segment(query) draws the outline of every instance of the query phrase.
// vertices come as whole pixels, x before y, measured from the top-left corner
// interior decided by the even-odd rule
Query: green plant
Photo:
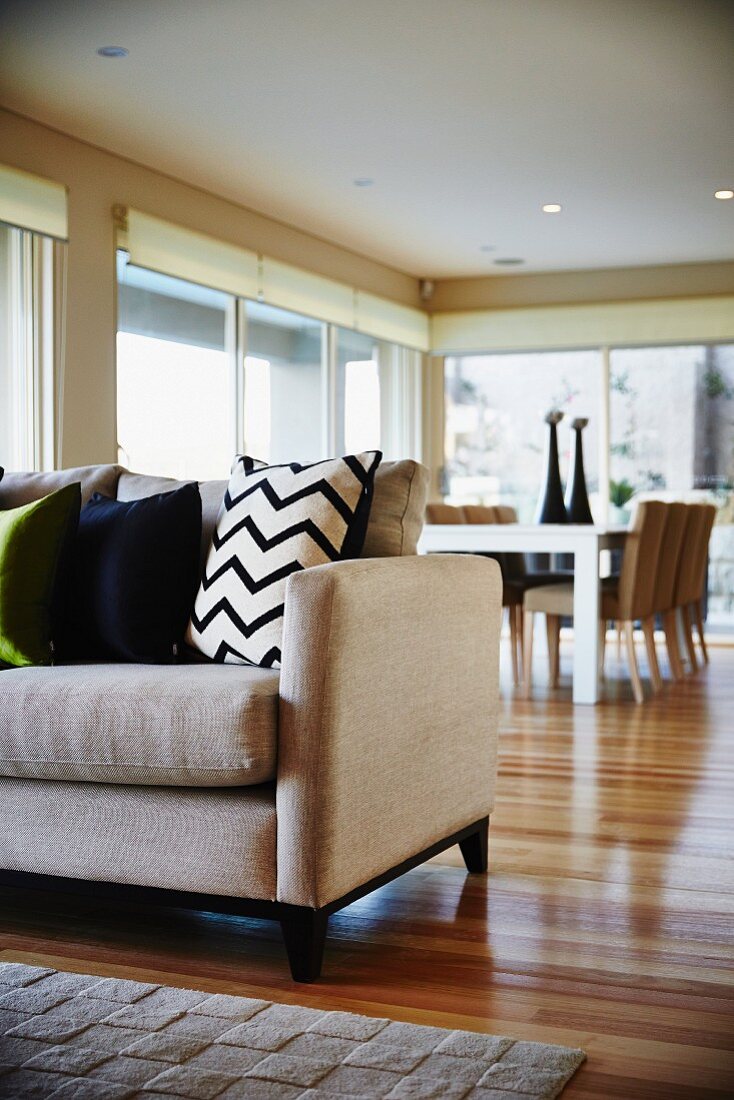
[[[634,494],[635,491],[633,487],[625,478],[617,482],[610,480],[610,502],[617,507],[622,508],[627,504]]]
[[[636,396],[636,392],[631,386],[629,382],[629,371],[623,371],[618,373],[612,372],[610,378],[610,389],[622,395]]]
[[[715,399],[719,397],[724,397],[730,400],[734,395],[734,390],[727,382],[722,372],[716,367],[712,365],[707,365],[704,375],[704,387],[706,395],[709,399]]]

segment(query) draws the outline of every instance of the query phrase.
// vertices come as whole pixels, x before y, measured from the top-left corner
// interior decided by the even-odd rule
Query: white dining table
[[[429,525],[425,526],[418,546],[419,553],[442,552],[518,552],[534,554],[574,554],[574,637],[573,660],[573,701],[577,704],[595,704],[600,698],[599,661],[600,561],[600,552],[624,547],[627,529],[619,526],[580,525],[572,524],[563,525],[481,524]]]

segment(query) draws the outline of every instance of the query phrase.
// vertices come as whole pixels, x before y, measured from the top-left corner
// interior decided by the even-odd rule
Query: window
[[[340,453],[350,453],[379,448],[386,459],[421,458],[421,356],[418,352],[347,329],[337,328],[335,362],[335,450]]]
[[[63,257],[64,245],[39,234],[6,225],[0,225],[0,465],[9,470],[51,469],[54,465],[56,404],[54,370],[54,264]]]
[[[610,359],[610,485],[612,502],[620,509],[618,516],[625,519],[625,506],[633,495],[650,494],[672,499],[710,499],[720,507],[710,546],[708,627],[733,627],[734,623],[734,345],[698,346],[613,349]]]
[[[570,421],[578,417],[590,418],[583,436],[585,467],[592,507],[598,510],[599,432],[601,401],[601,360],[597,350],[514,354],[489,354],[447,358],[445,366],[445,486],[447,495],[456,503],[508,503],[515,507],[522,522],[532,521],[543,477],[544,415],[554,406],[566,413],[558,432],[562,467],[567,466],[570,447]]]
[[[325,410],[326,376],[325,344],[327,327],[320,322],[288,311],[249,301],[245,303],[246,317],[246,341],[244,403],[244,435],[246,451],[254,457],[275,464],[296,460],[303,462],[316,461],[328,455]]]
[[[117,412],[119,458],[122,464],[136,471],[187,479],[226,479],[237,444],[235,418],[237,384],[234,349],[234,322],[235,300],[232,296],[127,264],[125,255],[120,252],[118,264]]]
[[[341,453],[358,453],[363,451],[379,449],[381,442],[381,405],[380,358],[384,351],[379,342],[366,335],[339,327],[336,333],[336,374],[335,397],[336,425],[336,452]]]
[[[118,254],[117,422],[119,462],[138,471],[191,479],[226,478],[235,452],[244,450],[267,463],[316,461],[337,454],[381,448],[386,457],[420,457],[421,391],[421,353],[294,312],[211,289],[129,263],[127,252]]]
[[[555,405],[567,413],[558,430],[562,478],[568,475],[569,421],[577,416],[590,417],[584,436],[584,458],[592,509],[599,520],[605,519],[605,496],[609,493],[609,519],[626,523],[632,498],[648,495],[666,499],[711,500],[720,507],[710,546],[708,628],[732,631],[734,620],[734,344],[610,349],[608,390],[602,385],[601,352],[582,351],[470,355],[445,359],[445,492],[455,502],[511,503],[522,521],[531,522],[543,475],[544,413]],[[608,455],[600,428],[609,420]]]

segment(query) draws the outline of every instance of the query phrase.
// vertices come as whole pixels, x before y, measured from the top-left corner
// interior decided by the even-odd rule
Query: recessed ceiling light
[[[542,212],[549,214],[556,214],[561,212],[562,208],[561,204],[555,203],[551,203],[542,205]]]
[[[489,244],[481,244],[480,247],[480,251],[487,253],[491,252],[496,250],[496,246]]]
[[[129,51],[127,48],[120,46],[104,46],[97,49],[97,55],[107,58],[123,58],[129,56]]]
[[[373,186],[374,182],[374,179],[367,177],[358,177],[353,180],[354,186],[361,188],[365,188]]]
[[[521,258],[508,257],[510,258],[498,258],[494,260],[494,264],[498,265],[507,266],[522,265],[525,261]]]
[[[734,190],[728,189],[722,189],[715,191],[714,195],[715,199],[724,200],[734,199]]]

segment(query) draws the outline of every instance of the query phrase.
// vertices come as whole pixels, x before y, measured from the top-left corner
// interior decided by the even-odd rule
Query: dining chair
[[[684,551],[686,530],[688,525],[689,506],[681,501],[666,504],[666,515],[661,547],[659,564],[656,576],[653,597],[653,610],[655,615],[660,616],[665,637],[669,665],[673,679],[679,681],[683,675],[683,669],[678,641],[677,617],[675,607],[676,585],[681,566],[681,562]]]
[[[573,578],[573,570],[552,570],[533,571],[528,569],[526,555],[520,552],[504,553],[507,564],[507,581],[517,585],[523,593],[528,588],[546,584],[570,582]],[[514,507],[507,505],[495,505],[494,509],[497,515],[495,522],[506,524],[518,524],[518,515]]]
[[[644,501],[637,505],[626,539],[621,571],[618,578],[606,578],[602,584],[599,629],[600,666],[602,665],[607,621],[611,619],[622,623],[634,698],[637,703],[644,702],[644,693],[640,677],[634,641],[634,622],[640,620],[643,629],[653,690],[658,691],[662,685],[654,642],[653,597],[666,518],[666,505],[659,501]],[[539,612],[546,614],[551,687],[557,686],[559,670],[560,617],[573,615],[573,582],[530,588],[524,594],[524,692],[527,699],[531,693],[534,613]]]
[[[465,510],[461,507],[440,502],[433,502],[426,505],[425,519],[428,524],[462,524],[466,522],[464,511]]]
[[[708,661],[703,624],[703,591],[705,583],[709,541],[716,513],[714,505],[702,503],[688,505],[688,521],[685,532],[683,550],[676,584],[675,607],[680,619],[688,660],[692,671],[698,670],[698,660],[695,647],[692,627],[695,622],[704,661]]]
[[[711,504],[706,504],[706,517],[699,543],[698,552],[697,595],[688,609],[695,623],[704,662],[709,663],[704,631],[704,623],[703,602],[706,588],[710,541],[716,518],[716,507]]]

